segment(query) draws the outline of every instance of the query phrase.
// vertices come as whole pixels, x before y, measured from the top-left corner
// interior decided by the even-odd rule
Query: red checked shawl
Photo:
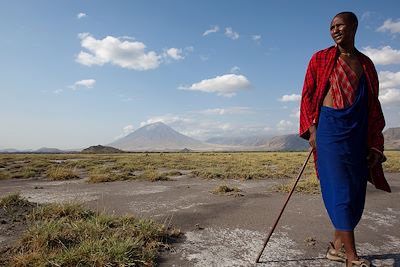
[[[308,140],[310,135],[309,128],[313,123],[317,124],[321,107],[325,96],[329,87],[329,79],[339,56],[339,49],[335,46],[330,47],[317,52],[313,55],[308,65],[303,88],[300,110],[300,136]],[[374,148],[382,152],[384,149],[384,140],[382,132],[385,125],[385,121],[383,115],[380,103],[378,98],[379,94],[379,83],[377,73],[373,63],[367,56],[357,51],[357,55],[364,72],[368,89],[368,125],[367,142],[369,148]],[[379,172],[378,179],[383,179],[386,183],[383,172]],[[317,151],[314,150],[314,159],[317,160]],[[382,165],[378,164],[381,170]]]
[[[329,78],[330,89],[332,94],[333,104],[333,108],[338,109],[347,108],[345,107],[351,106],[354,102],[359,80],[356,73],[352,70],[350,66],[340,57],[338,57],[336,65],[333,70]]]

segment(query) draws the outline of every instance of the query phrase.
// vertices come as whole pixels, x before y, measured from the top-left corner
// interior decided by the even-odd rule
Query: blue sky
[[[400,127],[400,1],[185,1],[181,0],[159,1],[42,1],[0,1],[0,60],[0,126],[0,148],[35,149],[42,147],[81,148],[98,144],[107,144],[148,123],[162,121],[180,132],[201,140],[216,136],[270,135],[297,132],[299,101],[307,64],[313,53],[333,44],[329,34],[329,24],[335,14],[342,11],[354,11],[359,19],[356,47],[370,56],[376,65],[381,83],[381,100],[388,127]]]

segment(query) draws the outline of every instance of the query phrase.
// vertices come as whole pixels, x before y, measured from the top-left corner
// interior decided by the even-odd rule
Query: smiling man
[[[302,95],[300,121],[300,136],[309,140],[310,145],[314,150],[314,155],[324,203],[334,228],[334,240],[328,249],[327,258],[331,260],[346,262],[346,266],[371,266],[367,260],[359,258],[356,251],[354,235],[354,230],[361,218],[364,207],[367,181],[372,171],[384,161],[383,148],[384,141],[382,133],[385,123],[378,96],[379,84],[375,68],[371,60],[355,48],[355,36],[358,24],[357,18],[353,12],[341,12],[334,17],[330,26],[330,33],[335,45],[314,54],[310,60],[306,74]],[[378,177],[373,178],[386,182],[382,172],[378,172]]]

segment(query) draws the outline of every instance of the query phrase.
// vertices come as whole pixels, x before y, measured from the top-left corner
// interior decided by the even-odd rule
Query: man
[[[347,266],[371,266],[367,260],[359,258],[356,251],[354,236],[354,229],[360,220],[364,207],[367,178],[382,182],[386,191],[391,191],[382,173],[381,162],[385,160],[383,153],[383,148],[384,141],[382,133],[385,123],[378,97],[379,83],[375,68],[371,60],[355,48],[354,44],[358,21],[354,13],[350,12],[341,12],[334,17],[330,26],[330,33],[336,45],[313,54],[309,63],[305,78],[300,109],[300,136],[309,140],[310,145],[314,150],[314,157],[324,203],[334,227],[334,240],[327,252],[327,259],[345,262]]]

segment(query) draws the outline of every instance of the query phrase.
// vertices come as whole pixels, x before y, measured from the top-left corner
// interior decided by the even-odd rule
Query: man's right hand
[[[313,126],[310,126],[309,130],[310,134],[309,141],[310,146],[314,149],[316,149],[316,129],[315,125],[311,125]]]

